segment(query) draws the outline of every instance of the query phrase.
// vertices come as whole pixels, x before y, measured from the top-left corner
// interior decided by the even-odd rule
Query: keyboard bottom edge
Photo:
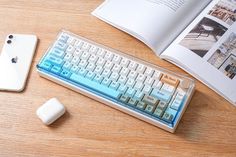
[[[46,73],[38,69],[37,70],[40,76],[45,78],[49,80],[57,83],[64,87],[65,87],[79,93],[84,95],[95,100],[104,104],[108,106],[116,109],[130,115],[143,121],[147,123],[151,124],[160,128],[164,130],[169,132],[174,133],[182,116],[188,105],[187,105],[191,99],[190,100],[191,96],[187,101],[187,104],[184,106],[183,111],[180,116],[178,121],[176,122],[175,127],[171,127],[160,122],[156,120],[150,118],[146,116],[132,110],[126,107],[124,107],[120,105],[118,105],[111,101],[107,99],[101,97],[93,93],[86,90],[70,84],[65,82],[62,80]]]

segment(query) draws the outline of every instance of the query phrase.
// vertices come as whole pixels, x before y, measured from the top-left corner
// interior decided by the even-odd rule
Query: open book
[[[173,63],[191,74],[221,95],[233,104],[236,105],[236,21],[236,0],[106,0],[103,4],[96,9],[92,14],[104,21],[130,34],[143,42],[153,50],[156,55]]]

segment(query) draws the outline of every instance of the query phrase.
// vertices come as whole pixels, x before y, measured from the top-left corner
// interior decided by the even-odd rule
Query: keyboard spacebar
[[[84,86],[101,93],[107,95],[105,96],[109,96],[109,97],[117,99],[120,95],[120,92],[114,90],[96,82],[83,77],[83,76],[75,74],[72,74],[70,78],[73,81]]]

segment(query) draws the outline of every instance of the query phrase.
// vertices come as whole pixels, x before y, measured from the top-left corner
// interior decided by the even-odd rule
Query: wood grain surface
[[[60,30],[65,29],[105,45],[145,60],[157,65],[179,73],[187,74],[179,68],[155,56],[154,53],[141,42],[103,22],[92,16],[91,12],[103,1],[101,0],[0,0],[0,46],[1,48],[7,34],[12,33],[23,33],[34,34],[38,36],[39,42],[33,61],[26,88],[22,93],[0,92],[0,157],[7,157],[23,156],[30,157],[73,157],[81,156],[86,157],[99,156],[103,157],[120,156],[133,156],[138,157],[144,156],[148,157],[152,156],[177,157],[196,157],[200,156],[204,157],[213,156],[220,157],[224,156],[229,157],[236,157],[236,108],[200,82],[196,80],[196,91],[190,104],[179,125],[175,134],[172,134],[130,116],[68,89],[42,78],[37,74],[36,65],[48,47],[53,41]],[[37,117],[35,113],[36,109],[45,102],[52,97],[56,97],[67,107],[67,113],[50,127],[45,126]]]

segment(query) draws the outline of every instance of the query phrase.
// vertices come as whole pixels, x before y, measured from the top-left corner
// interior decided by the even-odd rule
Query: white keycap
[[[86,69],[82,68],[78,71],[78,73],[79,75],[84,76],[86,75],[88,71]]]
[[[87,63],[87,61],[85,60],[81,60],[79,63],[79,67],[86,67]]]
[[[153,78],[148,76],[145,81],[145,84],[147,84],[151,86],[152,86],[153,82],[154,84],[154,79]]]
[[[101,66],[96,66],[95,70],[93,71],[97,74],[101,74],[101,73],[103,69]]]
[[[89,43],[85,42],[84,43],[81,48],[81,50],[90,51],[88,50],[92,47],[91,46]]]
[[[142,74],[139,74],[137,78],[137,81],[144,82],[146,78],[146,76]]]
[[[123,84],[125,84],[127,80],[127,77],[121,75],[118,80],[118,82],[119,82]]]
[[[74,56],[76,56],[80,57],[83,53],[83,51],[79,49],[76,49],[74,53]]]
[[[118,77],[119,79],[119,74],[115,72],[112,72],[112,73],[109,78],[110,79],[113,81],[117,81]]]
[[[178,88],[177,91],[176,99],[182,100],[186,94],[186,92],[185,92],[181,89]]]
[[[121,57],[117,54],[115,54],[112,60],[113,63],[118,64],[120,63]]]
[[[91,54],[96,54],[96,52],[97,52],[99,48],[95,46],[92,46],[89,51]]]
[[[143,83],[138,81],[138,83],[137,81],[134,87],[136,89],[140,91],[141,91],[144,85]]]
[[[85,42],[83,41],[82,41],[78,44],[77,48],[80,49],[81,49]]]
[[[130,70],[127,68],[125,68],[123,67],[120,72],[122,74],[120,75],[127,76]]]
[[[94,77],[95,75],[96,74],[90,71],[86,74],[86,78],[89,78],[91,81]]]
[[[150,76],[151,77],[153,75],[154,71],[152,68],[148,67],[147,67],[144,73],[146,76]]]
[[[165,83],[165,85],[164,83],[161,89],[162,90],[163,90],[167,92],[172,93],[175,91],[175,87]]]
[[[64,63],[63,68],[68,70],[68,68],[69,70],[72,66],[71,62],[65,62],[65,65]]]
[[[112,69],[112,68],[114,64],[110,61],[108,61],[106,62],[104,67],[108,69]]]
[[[89,63],[86,68],[88,71],[93,71],[95,68],[95,64],[93,63]]]
[[[76,57],[73,57],[71,62],[73,63],[71,64],[78,64],[80,60],[81,59],[77,56],[75,56]]]
[[[64,58],[64,60],[69,61],[72,59],[72,55],[73,54],[67,53]]]
[[[101,82],[103,79],[104,78],[100,75],[96,75],[93,80],[99,83],[101,83]]]
[[[130,61],[126,58],[122,58],[120,65],[123,67],[127,67]]]
[[[75,49],[74,46],[70,45],[69,45],[66,51],[68,53],[74,53]]]
[[[130,70],[136,70],[137,66],[137,63],[133,61],[131,61],[128,67]]]
[[[136,79],[136,76],[137,78],[138,73],[134,71],[130,71],[130,72],[128,76],[129,78]]]
[[[99,50],[98,48],[97,55],[97,56],[102,57],[104,57],[105,53],[105,51],[104,50],[100,48]]]
[[[70,37],[67,42],[68,44],[73,45],[75,44],[76,40],[75,38],[71,37]]]
[[[79,48],[78,47],[82,41],[80,40],[76,40],[75,45],[74,43],[75,48]]]
[[[117,64],[116,63],[113,67],[112,71],[114,72],[118,72],[119,73],[121,69],[121,66]]]
[[[145,85],[143,89],[144,94],[145,93],[149,93],[148,94],[150,93],[152,89],[150,85]]]
[[[99,57],[96,64],[102,66],[105,64],[105,60],[103,58]]]
[[[125,93],[127,91],[128,87],[127,86],[122,84],[121,86],[120,84],[120,88],[119,86],[118,90],[120,93]]]
[[[107,51],[104,57],[104,59],[111,61],[113,57],[113,53],[109,51]]]
[[[134,83],[135,83],[134,79],[128,79],[127,83],[125,84],[129,87],[133,87]]]
[[[153,77],[154,79],[159,80],[160,80],[160,78],[162,75],[163,74],[159,71],[155,70]]]
[[[143,64],[139,64],[136,70],[138,73],[142,73],[143,74],[146,68]]]
[[[85,50],[81,56],[81,59],[87,60],[89,58],[90,54],[87,52]]]
[[[102,71],[102,76],[105,77],[109,77],[111,73],[112,72],[108,69],[104,69],[103,73]]]
[[[95,63],[97,61],[98,57],[94,54],[92,54],[89,58],[89,62],[91,62]]]
[[[157,80],[156,79],[153,85],[153,88],[158,89],[160,89],[162,87],[163,83],[161,81]]]
[[[75,73],[79,70],[79,66],[77,65],[73,65],[71,68],[71,72],[74,72]]]

